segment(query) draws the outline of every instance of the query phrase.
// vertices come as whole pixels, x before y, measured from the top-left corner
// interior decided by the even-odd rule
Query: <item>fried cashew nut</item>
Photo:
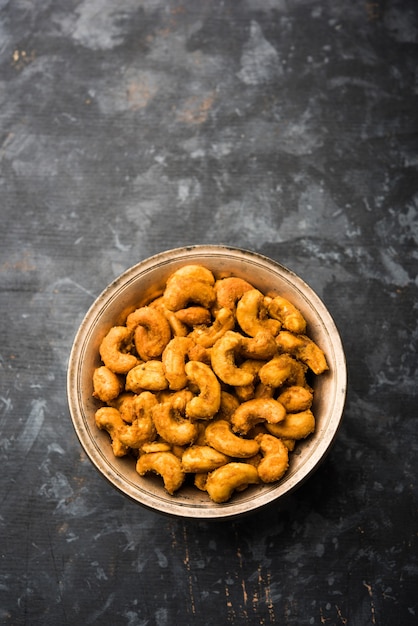
[[[244,332],[251,337],[255,337],[259,331],[267,331],[276,336],[282,326],[279,321],[269,318],[266,307],[264,303],[264,296],[258,289],[253,289],[245,292],[237,304],[236,311],[236,315],[239,326]]]
[[[153,441],[156,435],[156,431],[152,417],[152,412],[153,408],[158,402],[153,393],[146,391],[135,397],[133,401],[133,409],[135,417],[131,425],[125,427],[120,433],[119,438],[122,443],[134,449],[138,449],[145,443]]]
[[[218,379],[210,367],[204,363],[197,361],[188,361],[185,366],[185,370],[189,383],[196,386],[199,390],[199,394],[190,400],[186,406],[186,415],[190,420],[199,419],[210,419],[219,411],[221,400],[221,387]]]
[[[212,471],[225,464],[230,460],[229,457],[209,446],[205,445],[194,445],[187,448],[182,455],[182,467],[185,472],[190,473],[203,473]]]
[[[255,484],[259,482],[259,477],[257,469],[252,465],[248,463],[236,462],[230,462],[210,473],[205,484],[206,491],[208,492],[209,496],[214,502],[219,503],[227,502],[231,498],[232,494],[235,490],[241,490],[251,484]]]
[[[245,435],[258,423],[265,422],[272,424],[276,424],[283,421],[286,416],[286,411],[283,405],[273,398],[261,398],[259,399],[252,399],[241,404],[234,413],[231,418],[232,428],[234,432]]]
[[[119,437],[126,427],[126,425],[123,421],[118,410],[111,407],[102,407],[95,412],[95,422],[97,427],[102,430],[106,430],[109,434],[111,439],[111,445],[113,453],[116,457],[121,457],[126,455],[129,451],[129,447],[121,442]]]
[[[324,353],[315,342],[305,335],[295,335],[287,331],[281,331],[275,340],[280,351],[290,353],[307,365],[315,374],[319,375],[328,369],[326,358]]]
[[[258,331],[254,337],[242,337],[240,352],[244,358],[266,360],[273,358],[277,352],[277,346],[275,338],[269,331]]]
[[[107,367],[105,366],[100,366],[94,370],[93,377],[93,396],[106,403],[110,402],[118,396],[123,388],[119,376]]]
[[[183,309],[192,304],[202,306],[208,309],[215,302],[215,292],[213,286],[209,283],[198,280],[190,280],[183,278],[176,278],[168,282],[163,296],[165,305],[170,311],[176,311]]]
[[[168,279],[167,281],[167,285],[174,281],[179,279],[188,280],[193,280],[202,282],[213,286],[215,282],[215,278],[212,272],[207,267],[196,264],[188,264],[181,267],[174,271]]]
[[[295,333],[305,333],[306,329],[306,321],[301,312],[290,302],[286,299],[280,296],[275,296],[269,303],[267,307],[268,313],[271,317],[281,322],[283,328]]]
[[[135,393],[139,393],[144,390],[159,391],[166,389],[168,386],[168,381],[165,375],[164,367],[161,361],[156,360],[152,360],[140,364],[130,370],[126,377],[125,387],[127,391],[132,391]]]
[[[186,404],[186,400],[182,398],[177,404],[174,398],[173,400],[158,404],[153,409],[153,418],[156,429],[161,438],[174,445],[188,445],[194,442],[197,438],[199,431],[197,424],[192,422],[184,416]],[[193,397],[190,392],[189,398]]]
[[[238,277],[226,277],[215,282],[216,305],[220,308],[227,308],[235,312],[236,305],[245,292],[252,290],[253,286],[245,280]]]
[[[238,367],[235,362],[235,354],[239,352],[241,345],[242,336],[238,333],[233,331],[227,331],[214,345],[211,352],[211,359],[212,367],[216,375],[225,383],[232,386],[248,385],[252,383],[254,378],[253,374]]]
[[[190,337],[198,344],[206,348],[212,347],[220,337],[221,337],[228,331],[233,329],[235,325],[235,318],[232,312],[226,308],[222,308],[216,312],[214,321],[212,325],[206,328],[196,328],[190,333]]]
[[[182,486],[185,478],[185,474],[182,468],[180,459],[171,452],[164,451],[162,452],[155,452],[142,454],[139,458],[136,464],[136,470],[141,477],[150,472],[156,473],[162,477],[165,490],[172,495]]]
[[[301,371],[301,365],[293,357],[288,354],[281,354],[269,361],[261,367],[258,374],[261,382],[262,383],[267,386],[276,388],[281,386],[286,382],[296,380],[302,371],[303,375],[303,365]]]
[[[258,474],[261,480],[265,483],[270,483],[275,482],[281,479],[289,467],[289,451],[285,444],[280,439],[268,434],[259,434],[256,438],[260,445],[260,451],[263,457],[257,467]]]
[[[168,344],[162,354],[162,364],[163,362],[165,376],[168,381],[170,389],[174,391],[184,388],[187,384],[187,376],[185,372],[185,364],[188,353],[194,345],[193,340],[189,337],[174,337]]]
[[[125,374],[131,369],[137,365],[139,361],[134,355],[129,353],[129,350],[132,346],[132,334],[130,330],[124,326],[114,326],[109,331],[100,344],[99,351],[103,363],[112,371],[117,374]]]
[[[298,440],[306,438],[309,435],[315,430],[315,418],[311,410],[310,409],[297,413],[288,413],[283,421],[277,424],[266,424],[267,429],[273,436],[281,438]]]
[[[175,317],[183,324],[189,327],[193,327],[201,325],[209,326],[212,320],[210,311],[206,308],[198,306],[191,306],[184,309],[180,309],[174,313]]]
[[[210,422],[206,428],[205,435],[205,439],[207,444],[226,455],[231,457],[242,458],[248,458],[254,456],[259,451],[259,445],[254,439],[245,439],[234,434],[232,431],[230,423],[224,420],[218,420]]]
[[[136,349],[140,357],[144,362],[159,357],[171,338],[171,331],[169,323],[163,313],[156,307],[145,306],[136,310],[127,317],[126,324],[127,328],[134,333],[134,341]]]
[[[278,401],[282,403],[288,413],[294,413],[301,412],[311,407],[313,399],[313,394],[311,390],[305,387],[293,385],[284,390],[278,397]]]

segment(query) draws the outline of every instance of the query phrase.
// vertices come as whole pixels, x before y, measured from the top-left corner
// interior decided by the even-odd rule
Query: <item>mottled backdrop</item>
[[[1,530],[0,623],[31,626],[83,625],[170,626],[176,624],[407,626],[418,621],[417,401],[418,137],[418,4],[413,0],[114,0],[0,0],[0,377],[0,526]],[[265,253],[299,273],[325,301],[338,325],[345,345],[349,372],[349,388],[343,425],[331,454],[317,473],[280,508],[274,506],[241,521],[218,524],[176,520],[148,512],[115,492],[92,468],[74,434],[66,401],[66,368],[73,337],[88,307],[110,281],[139,260],[166,249],[193,243],[225,243]]]

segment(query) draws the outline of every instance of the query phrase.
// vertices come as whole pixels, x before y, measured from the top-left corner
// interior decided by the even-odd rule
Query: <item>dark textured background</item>
[[[413,0],[234,0],[0,0],[0,207],[0,469],[1,511],[0,623],[31,626],[82,625],[170,626],[176,624],[407,626],[418,622],[417,400],[418,136],[418,4]],[[265,253],[299,273],[324,300],[336,322],[345,344],[349,373],[349,388],[343,424],[333,450],[317,473],[280,508],[275,506],[240,521],[211,523],[177,520],[154,514],[125,499],[98,475],[80,448],[71,424],[66,397],[66,366],[74,334],[88,307],[109,282],[132,264],[164,249],[195,243],[224,243]]]

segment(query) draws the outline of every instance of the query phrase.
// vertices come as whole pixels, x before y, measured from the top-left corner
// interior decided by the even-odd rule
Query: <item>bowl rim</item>
[[[320,297],[299,275],[279,262],[260,253],[228,245],[206,245],[196,244],[162,251],[138,262],[121,273],[103,290],[87,310],[76,332],[68,360],[67,381],[67,397],[72,423],[81,446],[97,471],[116,489],[132,500],[150,510],[176,517],[211,520],[229,519],[255,512],[299,488],[324,461],[336,438],[343,416],[347,390],[347,365],[341,337],[330,313]],[[86,412],[82,406],[80,379],[83,363],[83,356],[88,340],[96,330],[101,316],[111,301],[127,287],[129,283],[160,265],[170,265],[174,262],[180,266],[192,262],[196,256],[221,257],[225,255],[266,268],[274,273],[279,272],[280,278],[286,280],[306,301],[321,321],[323,330],[332,335],[333,356],[336,365],[334,373],[336,377],[332,402],[333,427],[323,431],[313,451],[293,474],[285,475],[285,481],[263,486],[263,491],[254,498],[242,496],[239,501],[233,498],[228,503],[218,504],[209,501],[207,505],[177,501],[175,496],[160,498],[154,493],[150,495],[147,491],[130,485],[122,473],[109,463],[87,428]],[[247,506],[250,501],[255,506]]]

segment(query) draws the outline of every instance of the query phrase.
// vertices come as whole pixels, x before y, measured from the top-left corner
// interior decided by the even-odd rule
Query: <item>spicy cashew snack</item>
[[[172,495],[184,484],[191,482],[214,502],[223,503],[252,484],[274,483],[283,477],[289,466],[289,458],[298,440],[308,437],[315,429],[315,417],[312,411],[313,389],[310,385],[310,377],[322,374],[329,368],[323,351],[307,334],[306,322],[300,311],[280,294],[262,292],[245,280],[235,276],[216,276],[206,267],[190,264],[177,269],[167,280],[161,295],[129,313],[124,324],[111,327],[99,346],[101,363],[93,373],[93,396],[102,403],[95,414],[95,425],[109,434],[113,454],[119,457],[127,455],[134,457],[138,474],[142,476],[152,473],[159,475],[167,492]]]

